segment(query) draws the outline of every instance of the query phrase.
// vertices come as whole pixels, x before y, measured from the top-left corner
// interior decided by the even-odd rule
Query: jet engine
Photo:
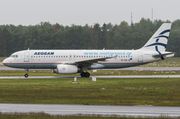
[[[78,67],[74,65],[67,65],[61,64],[63,65],[57,65],[57,69],[53,69],[53,73],[62,74],[74,74],[79,72],[78,69]]]

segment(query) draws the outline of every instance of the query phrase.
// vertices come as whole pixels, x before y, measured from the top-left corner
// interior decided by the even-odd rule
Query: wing
[[[89,66],[93,64],[94,63],[98,63],[100,61],[105,61],[106,59],[115,58],[118,56],[116,55],[117,56],[107,57],[96,58],[88,59],[81,60],[71,61],[66,61],[61,63],[66,64],[81,66]]]

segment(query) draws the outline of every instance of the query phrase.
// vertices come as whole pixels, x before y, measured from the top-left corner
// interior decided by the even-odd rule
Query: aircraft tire
[[[88,78],[90,75],[90,73],[86,72],[85,74],[85,78],[86,76]]]
[[[26,79],[28,76],[28,74],[27,74],[24,75]]]
[[[90,75],[90,73],[86,72],[81,72],[81,77],[87,77],[87,79]]]
[[[81,72],[81,77],[85,77],[85,72]]]

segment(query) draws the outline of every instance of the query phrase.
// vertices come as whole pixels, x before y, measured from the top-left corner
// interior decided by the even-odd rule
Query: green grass
[[[162,117],[164,116],[160,117],[127,117],[123,116],[111,115],[107,117],[105,117],[102,115],[97,115],[93,114],[85,115],[80,114],[74,115],[51,115],[43,113],[0,113],[0,118],[3,119],[150,119],[148,118],[153,119],[180,119],[180,117]]]
[[[86,78],[82,78],[78,79],[78,83],[72,83],[73,79],[68,78],[64,79],[16,79],[0,80],[0,103],[14,103],[47,104],[71,104],[94,105],[149,105],[160,106],[180,106],[180,86],[180,78],[144,79],[97,79],[97,82],[91,82],[91,79]],[[59,115],[54,116],[43,113],[0,113],[0,118],[7,119],[17,119],[21,118],[26,119],[36,118],[51,119],[72,119],[70,118],[77,119],[97,119],[95,118],[102,119],[116,118],[123,119],[133,119],[137,117],[118,117],[115,115],[108,117],[104,117],[101,115],[69,115],[63,116]],[[180,74],[180,71],[99,71],[97,72],[90,72],[92,76],[95,75],[156,75],[154,74],[161,75]],[[180,58],[171,58],[163,61],[152,63],[145,65],[140,65],[147,67],[180,67]],[[65,75],[52,74],[52,71],[30,71],[29,74],[31,76],[79,76],[79,74]],[[23,76],[26,71],[0,71],[0,76]],[[169,117],[154,117],[154,119],[169,119]],[[0,66],[2,66],[2,62],[5,57],[0,57]],[[136,119],[141,119],[144,117],[139,117]],[[180,119],[180,117],[175,118]]]
[[[78,83],[72,83],[73,78],[68,78],[64,79],[12,79],[0,80],[0,103],[19,103],[42,104],[71,104],[94,105],[145,105],[145,101],[148,105],[161,106],[180,106],[180,78],[168,78],[146,79],[112,79],[97,79],[97,82],[91,82],[91,78],[78,78]]]

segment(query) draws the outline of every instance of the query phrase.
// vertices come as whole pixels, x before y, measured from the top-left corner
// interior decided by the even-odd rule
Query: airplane
[[[6,58],[3,62],[4,65],[9,67],[26,69],[26,74],[24,75],[27,79],[29,69],[52,69],[53,73],[60,74],[71,74],[80,73],[81,77],[89,77],[90,75],[91,74],[87,71],[89,70],[100,69],[113,69],[129,67],[141,65],[158,61],[163,60],[166,58],[174,57],[175,53],[166,51],[165,52],[166,48],[169,36],[171,25],[171,23],[163,23],[160,27],[148,41],[142,48],[135,50],[104,50],[106,49],[100,50],[28,50],[24,50],[13,53],[10,57]]]

